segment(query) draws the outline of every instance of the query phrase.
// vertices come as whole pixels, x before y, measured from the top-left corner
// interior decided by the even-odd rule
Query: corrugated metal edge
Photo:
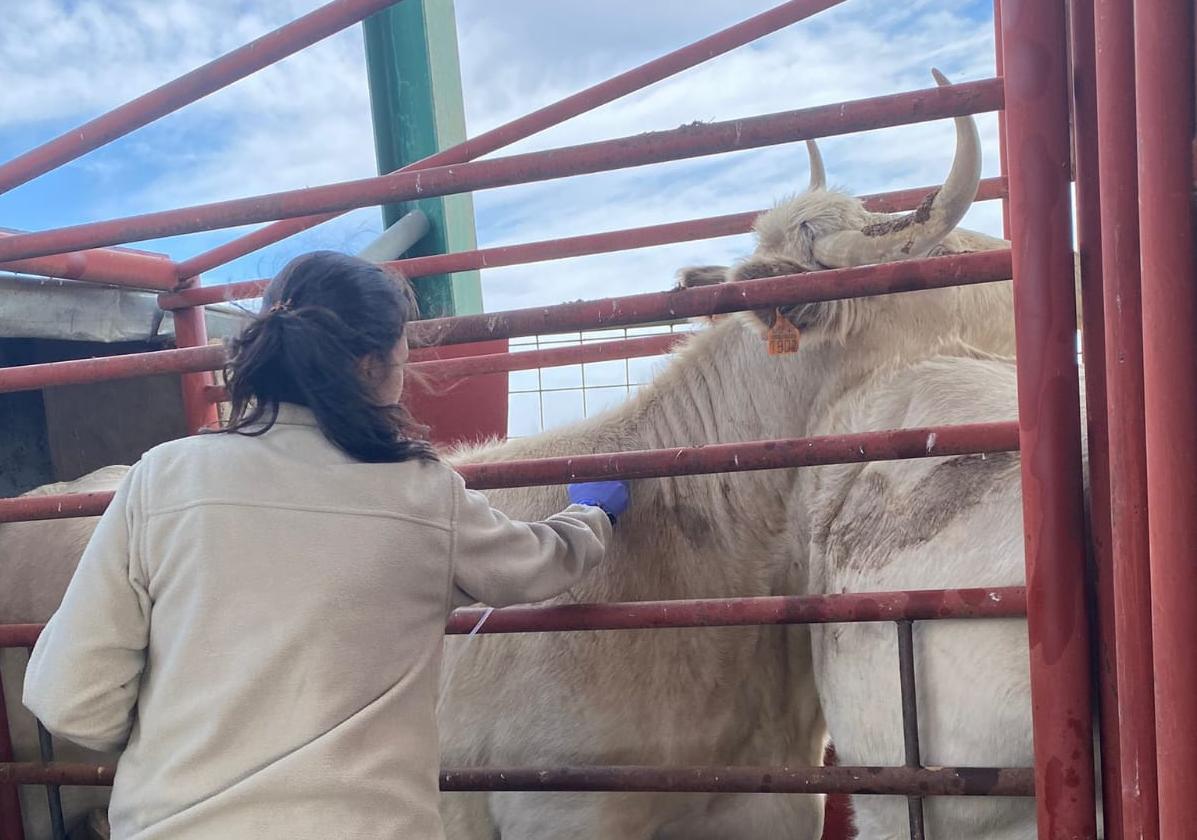
[[[0,338],[31,338],[112,343],[174,337],[173,316],[168,312],[163,319],[154,293],[55,278],[45,278],[0,272]],[[233,304],[217,304],[206,308],[206,319],[209,338],[225,338],[236,334],[244,324],[247,311]]]

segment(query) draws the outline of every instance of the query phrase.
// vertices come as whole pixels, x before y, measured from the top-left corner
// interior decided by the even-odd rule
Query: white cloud
[[[0,124],[11,125],[58,119],[85,119],[113,107],[242,44],[314,6],[316,2],[274,2],[264,15],[235,0],[153,0],[81,0],[27,0],[5,5],[5,26],[0,29],[0,52],[5,58],[5,85],[0,91]]]
[[[940,10],[942,4],[859,2],[833,10],[531,138],[499,154],[545,148],[677,126],[695,120],[724,119],[811,106],[931,86],[929,68],[936,64],[960,82],[993,74],[992,23]],[[503,244],[759,208],[806,183],[806,161],[801,147],[794,145],[488,191],[475,196],[483,244]],[[599,41],[609,25],[632,11],[634,3],[612,3],[584,12],[572,6],[568,14],[530,15],[527,2],[499,10],[478,0],[458,0],[468,118],[474,134],[769,6],[765,3],[703,3],[703,28],[637,25],[633,43],[623,52]],[[487,308],[536,305],[564,299],[662,288],[670,282],[675,268],[688,261],[717,262],[748,250],[750,244],[742,237],[484,272]],[[954,144],[949,120],[825,140],[822,144],[832,180],[859,193],[935,183],[947,172]],[[996,174],[996,120],[981,117],[987,174]],[[996,207],[982,204],[969,216],[972,222],[993,232]],[[675,10],[667,3],[653,9],[668,21]],[[594,50],[582,50],[579,42],[596,43]]]
[[[56,212],[66,224],[374,175],[375,168],[361,29],[355,26],[72,165],[71,171],[94,187],[87,201],[64,196]],[[495,153],[503,155],[671,128],[697,120],[721,120],[819,105],[931,86],[929,67],[938,66],[957,82],[993,76],[993,41],[988,2],[971,7],[937,0],[854,0]],[[5,59],[5,84],[0,87],[0,130],[36,143],[162,83],[319,6],[324,0],[27,0],[5,4],[0,50]],[[522,0],[456,0],[467,125],[472,136],[773,6],[776,0],[608,0],[603,4]],[[807,169],[802,145],[789,145],[488,191],[475,195],[480,245],[508,244],[762,208],[806,183]],[[494,310],[667,288],[683,264],[728,262],[752,249],[748,235],[483,271],[486,308]],[[832,182],[858,193],[937,183],[947,171],[953,148],[951,122],[941,121],[829,139],[821,142]],[[316,248],[358,250],[381,228],[377,209],[364,208],[209,274],[210,281],[271,275],[295,254]],[[559,411],[513,396],[513,429],[534,429],[579,411],[579,395],[561,394]],[[181,259],[246,231],[242,229],[174,238],[151,244]],[[965,224],[993,233],[1000,232],[1000,207],[992,202],[974,207]],[[986,175],[997,173],[996,119],[980,117]],[[18,227],[21,195],[0,196],[4,221]]]
[[[99,218],[368,176],[375,171],[360,27],[353,27],[77,164],[112,188],[87,207],[63,205],[64,219]],[[855,0],[503,150],[501,154],[629,135],[700,120],[726,119],[928,87],[933,64],[959,82],[993,75],[992,22],[937,0]],[[0,124],[28,131],[53,121],[85,119],[320,5],[317,0],[249,4],[241,0],[38,0],[13,4],[0,35],[0,53],[9,59],[0,99]],[[612,0],[599,4],[456,0],[467,117],[473,135],[768,8],[769,0],[657,1]],[[760,208],[806,182],[805,155],[800,145],[778,147],[483,192],[475,196],[481,244],[511,243]],[[747,238],[740,237],[483,272],[485,297],[491,309],[664,288],[682,263],[723,261],[749,250]],[[952,124],[940,122],[829,139],[822,143],[832,181],[861,193],[927,184],[943,179],[952,153]],[[238,264],[238,270],[267,275],[301,249],[361,245],[380,227],[376,210],[364,209]],[[180,257],[221,241],[208,234],[157,243]],[[986,174],[997,171],[995,119],[982,117]],[[995,232],[998,208],[991,204],[976,207],[969,221]]]
[[[354,26],[79,161],[76,166],[128,185],[128,189],[99,203],[96,216],[115,215],[230,198],[371,175],[375,172],[360,28]],[[6,58],[6,83],[0,90],[0,125],[50,137],[67,125],[88,119],[243,44],[321,4],[315,0],[290,0],[253,8],[241,0],[154,0],[113,0],[73,3],[59,0],[12,4],[0,34],[0,54]]]

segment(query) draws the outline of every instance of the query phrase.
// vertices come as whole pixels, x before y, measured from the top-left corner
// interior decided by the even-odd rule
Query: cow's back
[[[91,517],[31,522],[0,523],[0,623],[44,623],[57,608],[99,517]],[[36,727],[33,717],[21,704],[24,671],[29,653],[19,649],[0,649],[0,672],[14,744],[15,759],[19,761],[40,761]],[[127,466],[107,466],[73,481],[48,484],[22,495],[31,496],[113,491],[129,470]],[[27,786],[20,788],[26,840],[48,840],[52,836],[44,788]],[[109,790],[104,787],[62,787],[61,794],[68,827],[85,819],[90,811],[106,807]],[[60,739],[55,739],[56,759],[63,761],[112,764],[116,757],[90,752]]]
[[[98,521],[98,516],[43,521],[0,523],[0,581],[0,623],[44,623],[57,608],[85,547]],[[45,485],[28,492],[22,497],[114,491],[130,468],[126,466],[107,466],[73,481]]]
[[[812,500],[811,587],[826,593],[1015,586],[1024,582],[1018,453],[993,453],[871,463],[819,469],[808,493]],[[922,762],[935,766],[1030,766],[1032,760],[1026,625],[1019,619],[920,621],[913,632]],[[813,628],[816,679],[837,754],[845,765],[902,765],[904,757],[896,629],[893,623],[824,625]],[[1018,416],[1013,361],[963,357],[934,359],[879,379],[851,397],[838,422],[856,431],[1008,421]],[[1026,840],[1035,836],[1033,800],[953,797],[925,801],[929,838]],[[855,797],[856,822],[862,837],[904,836],[908,810],[902,797]],[[927,452],[935,451],[935,437],[928,435]]]

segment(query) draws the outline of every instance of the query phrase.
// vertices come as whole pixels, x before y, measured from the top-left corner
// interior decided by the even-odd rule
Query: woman
[[[368,262],[323,251],[295,259],[269,284],[261,314],[233,344],[227,377],[233,408],[225,432],[185,438],[153,449],[130,471],[92,537],[60,607],[38,641],[27,670],[24,702],[52,732],[95,749],[123,749],[109,809],[114,839],[206,838],[441,838],[435,709],[444,622],[453,607],[475,601],[498,605],[542,600],[562,593],[603,557],[615,517],[627,507],[627,488],[621,481],[570,486],[571,507],[540,523],[515,523],[493,509],[413,433],[413,423],[399,404],[408,349],[404,328],[416,309],[407,282]]]

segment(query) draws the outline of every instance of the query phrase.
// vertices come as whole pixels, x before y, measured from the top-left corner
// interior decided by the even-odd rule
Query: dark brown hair
[[[403,276],[359,258],[324,250],[295,258],[271,281],[264,294],[260,313],[230,345],[230,359],[224,371],[232,409],[224,432],[255,436],[264,433],[276,422],[280,403],[293,403],[311,409],[325,437],[353,458],[365,462],[402,462],[413,458],[436,459],[434,448],[422,438],[424,431],[401,405],[379,405],[361,371],[361,361],[375,358],[385,362],[403,335],[407,323],[418,315],[412,288]]]

